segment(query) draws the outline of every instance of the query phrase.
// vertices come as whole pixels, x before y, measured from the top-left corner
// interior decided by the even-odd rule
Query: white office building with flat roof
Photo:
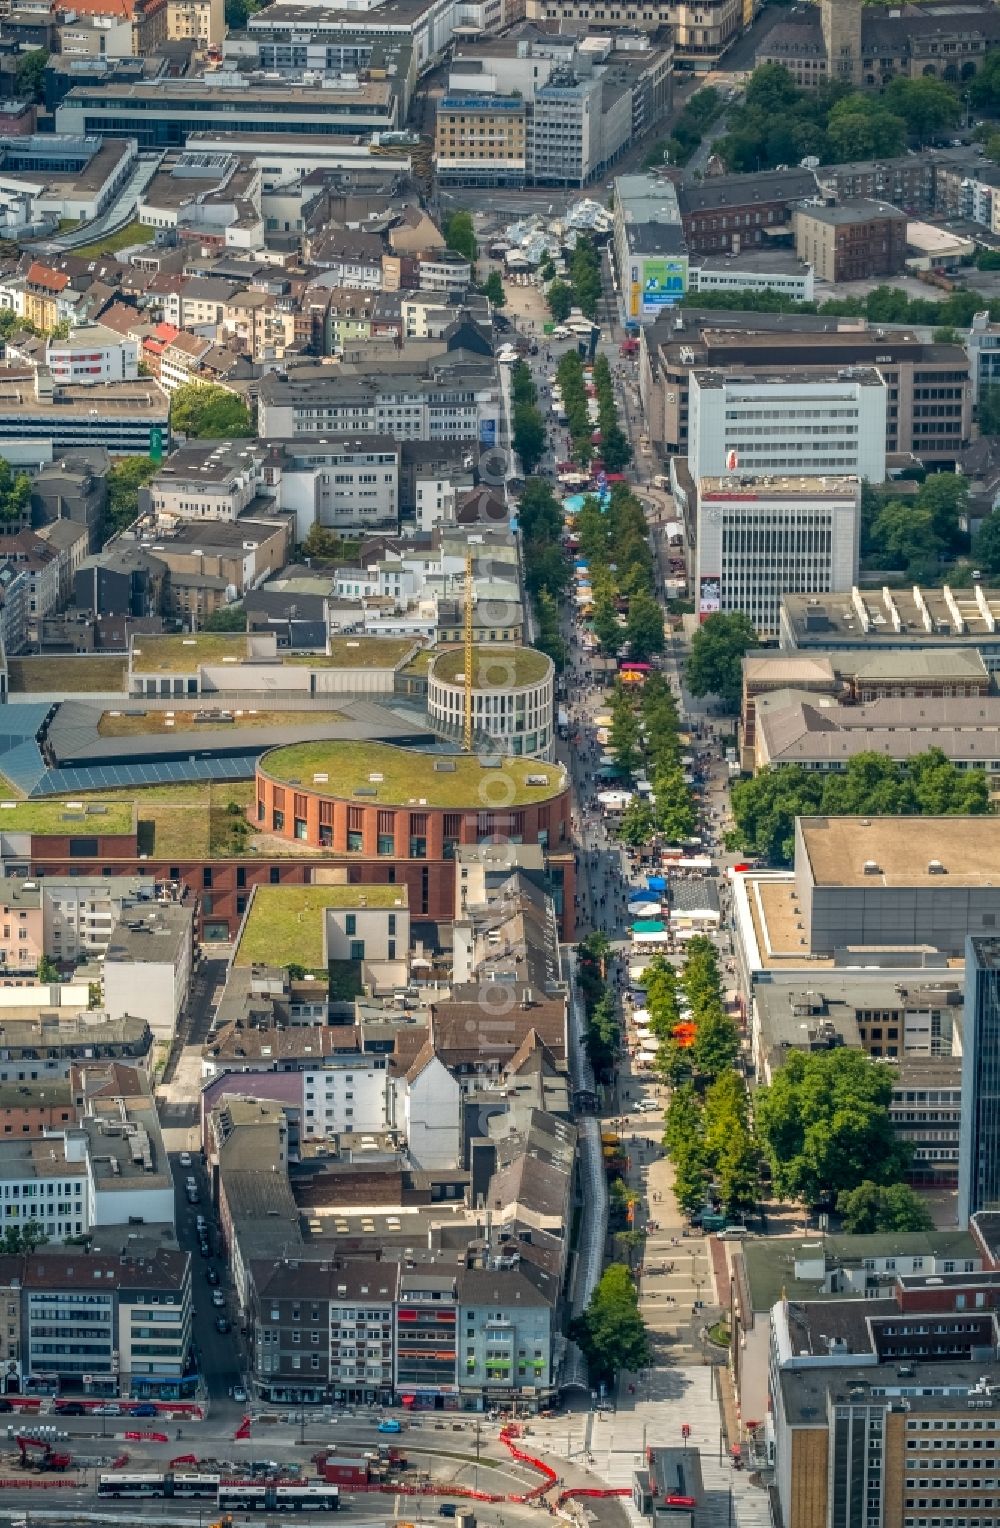
[[[741,476],[850,474],[877,484],[885,480],[887,388],[876,367],[853,367],[819,375],[809,371],[778,377],[772,375],[716,370],[693,370],[690,375],[688,466],[694,481],[735,471]]]
[[[782,476],[754,478],[734,473],[700,478],[697,493],[696,599],[700,621],[714,613],[742,611],[750,616],[762,637],[778,634],[781,597],[788,593],[816,595],[851,591],[857,574],[861,480],[856,476]]]

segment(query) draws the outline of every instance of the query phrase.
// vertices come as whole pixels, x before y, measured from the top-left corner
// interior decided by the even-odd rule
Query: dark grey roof
[[[329,709],[304,710],[302,724],[277,728],[259,727],[206,732],[199,749],[190,733],[135,735],[115,738],[99,736],[98,723],[106,706],[78,701],[62,702],[48,728],[48,743],[60,767],[189,758],[193,751],[220,757],[231,751],[241,756],[295,743],[314,740],[432,741],[435,735],[421,724],[410,722],[375,701],[337,698],[336,710],[344,719],[331,722]],[[117,703],[124,712],[145,710],[142,700]]]
[[[702,211],[780,201],[794,202],[816,193],[816,178],[812,171],[797,168],[792,170],[776,170],[753,174],[713,177],[697,182],[683,182],[677,187],[678,200],[682,214],[688,215]]]

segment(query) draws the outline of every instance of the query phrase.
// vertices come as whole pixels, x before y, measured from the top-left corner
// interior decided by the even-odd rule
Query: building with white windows
[[[511,755],[553,760],[554,739],[553,713],[554,669],[551,658],[530,648],[494,646],[475,647],[472,699],[473,728],[479,734],[490,738]],[[459,648],[440,655],[431,666],[428,685],[428,712],[431,718],[456,738],[462,737],[465,709],[464,651]]]
[[[696,581],[699,620],[714,613],[742,611],[750,616],[762,636],[777,636],[781,601],[783,594],[818,595],[851,591],[857,577],[861,481],[858,476],[780,476],[755,478],[735,472],[726,476],[705,476],[698,483]]]
[[[688,466],[694,482],[731,472],[743,478],[791,474],[813,476],[849,474],[877,484],[885,480],[887,388],[879,369],[870,366],[844,368],[826,373],[804,371],[780,375],[722,370],[693,370],[690,377]]]

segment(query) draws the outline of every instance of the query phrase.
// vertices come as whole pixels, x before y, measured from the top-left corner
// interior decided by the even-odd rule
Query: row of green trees
[[[593,379],[599,410],[598,423],[601,433],[600,454],[606,470],[613,473],[621,472],[632,459],[632,450],[627,436],[620,426],[611,370],[607,357],[603,354],[596,357],[593,367]]]
[[[593,458],[592,434],[593,430],[588,411],[586,387],[582,360],[576,351],[566,351],[557,366],[557,377],[566,416],[566,426],[570,439],[570,458],[583,466],[588,466]]]
[[[753,72],[742,103],[729,114],[728,131],[713,146],[730,171],[753,172],[799,162],[812,154],[825,164],[901,154],[908,140],[922,145],[957,122],[962,109],[958,94],[947,82],[934,78],[895,78],[878,94],[863,92],[835,80],[825,81],[818,89],[802,90],[784,65],[766,63]]]
[[[563,322],[575,305],[589,318],[595,319],[602,291],[601,264],[600,250],[588,235],[580,235],[570,257],[567,281],[552,279],[546,291],[546,299],[553,318],[557,323]],[[554,277],[554,268],[549,261],[541,270],[544,278],[550,269]]]
[[[876,753],[862,753],[850,759],[843,770],[825,773],[794,764],[780,765],[734,783],[730,794],[734,826],[726,840],[733,851],[766,857],[772,865],[789,865],[794,859],[794,818],[804,815],[853,815],[872,816],[985,814],[989,809],[989,790],[984,770],[959,771],[939,749],[931,749],[900,763]]]
[[[550,485],[543,479],[535,477],[527,480],[518,508],[519,527],[522,539],[526,587],[535,607],[536,621],[536,646],[549,655],[560,672],[566,660],[565,644],[560,630],[559,609],[570,575],[562,544],[563,519],[562,511]]]
[[[862,561],[870,567],[904,572],[909,582],[924,582],[938,575],[943,558],[952,558],[968,550],[968,536],[962,524],[968,502],[969,487],[967,478],[951,473],[941,473],[926,477],[914,497],[904,499],[888,491],[866,484],[862,492],[860,536]]]
[[[546,432],[543,417],[537,405],[537,390],[529,366],[520,359],[511,367],[512,433],[514,447],[526,476],[531,476],[544,454],[546,443]]]
[[[750,1131],[746,1089],[734,1068],[741,1042],[736,1024],[726,1012],[716,950],[709,939],[698,936],[689,943],[680,973],[667,961],[658,958],[644,977],[651,1030],[659,1041],[656,1068],[673,1086],[665,1121],[664,1146],[674,1166],[674,1190],[679,1206],[689,1215],[699,1208],[713,1189],[730,1215],[751,1207],[756,1200],[758,1180],[757,1154]]]
[[[675,122],[670,136],[654,145],[646,156],[644,163],[647,169],[654,169],[665,163],[683,166],[700,145],[706,129],[722,110],[723,102],[720,92],[710,85],[694,93]]]
[[[651,672],[638,696],[618,685],[613,706],[610,746],[620,767],[633,777],[642,764],[652,787],[653,801],[646,801],[636,795],[620,817],[619,838],[633,847],[645,846],[659,833],[670,843],[679,843],[693,834],[698,819],[692,793],[684,778],[680,721],[676,699],[665,676]]]
[[[654,569],[643,508],[626,483],[612,486],[606,507],[602,510],[596,499],[588,497],[575,518],[575,528],[581,555],[587,561],[593,595],[592,628],[604,653],[615,656],[626,640],[631,658],[644,662],[664,648],[663,612],[654,594]]]
[[[701,1091],[695,1079],[674,1089],[666,1116],[663,1145],[674,1166],[676,1200],[685,1213],[692,1214],[710,1199],[721,1204],[727,1215],[749,1211],[757,1199],[761,1159],[767,1162],[775,1196],[840,1211],[844,1230],[854,1233],[921,1231],[931,1229],[932,1220],[920,1198],[903,1182],[913,1147],[897,1135],[889,1112],[897,1071],[859,1051],[843,1048],[813,1053],[794,1051],[769,1083],[754,1094],[754,1119],[750,1120],[745,1089],[737,1074],[726,1070]]]
[[[879,286],[864,296],[836,298],[823,301],[798,301],[771,289],[760,291],[742,289],[723,292],[695,292],[681,299],[682,304],[701,309],[817,314],[839,317],[864,317],[873,323],[915,323],[946,328],[968,328],[975,313],[989,308],[991,320],[1000,321],[1000,301],[988,302],[982,294],[958,289],[941,300],[910,296],[901,288]]]
[[[731,1069],[740,1053],[739,1029],[726,1010],[716,951],[709,938],[697,936],[689,941],[679,976],[669,962],[661,961],[662,970],[657,970],[653,998],[648,1002],[652,1031],[660,1043],[655,1068],[675,1088],[691,1082],[700,1093]]]
[[[607,963],[611,949],[607,937],[600,931],[592,931],[577,947],[577,975],[586,1015],[585,1045],[597,1082],[602,1083],[610,1082],[615,1072],[620,1044],[620,1028],[615,997],[607,981]]]

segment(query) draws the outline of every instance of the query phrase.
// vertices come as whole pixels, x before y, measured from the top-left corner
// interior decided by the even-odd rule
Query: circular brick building
[[[550,760],[554,753],[554,665],[548,656],[531,648],[495,644],[474,647],[472,709],[475,734],[487,736],[512,756]],[[464,649],[458,648],[444,652],[434,660],[428,676],[428,713],[454,736],[461,738],[465,714]]]
[[[259,831],[329,853],[369,859],[439,861],[452,858],[457,846],[496,840],[535,845],[554,851],[570,846],[570,791],[568,775],[561,765],[522,758],[430,753],[375,742],[319,741],[270,750],[259,759],[256,771],[256,799],[250,815]]]

